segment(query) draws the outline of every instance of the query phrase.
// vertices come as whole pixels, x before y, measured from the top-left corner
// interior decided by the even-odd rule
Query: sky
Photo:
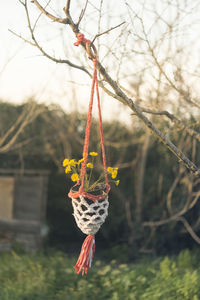
[[[40,54],[38,50],[10,32],[11,30],[25,38],[29,38],[26,16],[23,8],[18,0],[6,1],[0,0],[0,39],[1,43],[0,52],[0,99],[16,103],[22,103],[31,97],[48,105],[53,103],[59,105],[67,112],[77,109],[82,112],[87,112],[91,81],[89,77],[81,71],[70,68],[62,64],[56,64]],[[109,74],[121,83],[137,78],[137,70],[142,69],[143,65],[150,62],[146,56],[133,56],[128,60],[127,50],[129,55],[135,45],[137,51],[146,51],[142,44],[137,43],[137,36],[129,33],[129,28],[139,32],[140,25],[129,17],[126,3],[132,3],[131,0],[122,0],[116,1],[112,0],[108,1],[93,0],[89,2],[88,8],[81,24],[81,28],[88,38],[92,39],[97,32],[102,32],[124,21],[127,23],[106,35],[101,36],[95,43],[98,48],[104,66],[109,69]],[[91,72],[91,64],[81,47],[77,48],[73,46],[75,38],[70,29],[54,23],[47,18],[41,18],[38,23],[36,34],[41,43],[50,54],[59,58],[67,57],[74,63],[86,65]],[[176,36],[174,46],[179,47],[178,42],[190,55],[186,54],[187,61],[182,61],[187,70],[194,72],[193,63],[199,60],[199,51],[200,47],[199,36],[199,5],[197,0],[189,1],[183,0],[176,3],[183,3],[180,7],[183,29],[185,25],[184,40],[182,34]],[[151,37],[152,41],[164,30],[167,22],[172,22],[175,15],[176,9],[172,4],[168,10],[168,3],[174,3],[173,1],[149,0],[144,1],[148,5],[145,16],[140,10],[142,1],[134,0],[134,10],[144,19],[144,26],[153,28]],[[133,123],[130,110],[101,91],[103,118],[111,120],[116,118],[129,125]],[[142,85],[143,90],[153,94],[154,85],[151,70],[143,77],[146,85]],[[62,9],[64,0],[51,0],[50,10],[58,16],[64,16]],[[152,27],[151,12],[152,7],[161,12],[162,21],[160,26]],[[77,20],[84,2],[81,0],[71,1],[73,17]],[[29,3],[33,19],[37,18],[39,12],[34,5]],[[102,4],[103,2],[102,16],[99,20],[98,8]],[[166,54],[164,48],[158,54],[159,60]],[[173,73],[172,66],[168,65],[169,75]],[[126,55],[118,55],[119,49]],[[178,54],[177,63],[181,64],[180,57]],[[123,69],[119,69],[121,64],[127,67]],[[41,0],[40,3],[45,4],[47,0]],[[186,3],[189,11],[184,11]],[[132,66],[132,58],[136,60]],[[110,18],[104,18],[109,13]],[[198,76],[195,77],[198,86]],[[127,31],[122,32],[124,27]],[[173,46],[171,55],[173,56]],[[149,89],[147,83],[149,80]]]
[[[5,101],[9,101],[15,103],[21,103],[31,97],[35,98],[38,102],[43,102],[47,104],[55,103],[61,106],[64,110],[68,111],[79,108],[80,111],[86,111],[90,93],[90,81],[89,77],[78,70],[73,70],[64,65],[59,65],[49,60],[41,55],[38,50],[23,41],[10,32],[10,30],[24,37],[28,37],[27,23],[23,7],[17,0],[10,1],[0,1],[0,38],[1,42],[0,53],[0,98]],[[102,102],[102,108],[105,119],[112,119],[113,115],[117,116],[123,120],[128,118],[123,114],[123,110],[126,111],[126,107],[122,109],[111,97],[105,96],[110,99],[106,101],[104,93],[101,92]],[[57,38],[57,32],[55,31],[54,52],[56,49],[58,57],[63,55],[62,44]],[[41,30],[48,40],[49,28],[44,22],[41,26]],[[83,49],[71,48],[73,52],[77,51],[78,55],[83,55]],[[72,36],[72,46],[76,38]],[[33,13],[38,14],[35,9]],[[50,40],[49,48],[52,45]],[[65,1],[59,1],[63,4]]]
[[[49,101],[53,100],[57,94],[59,89],[60,76],[62,71],[60,66],[58,66],[42,56],[40,54],[35,48],[27,44],[11,33],[9,29],[21,35],[26,37],[27,25],[26,19],[23,8],[18,1],[0,1],[0,12],[1,16],[0,25],[0,35],[3,47],[0,50],[0,68],[1,72],[0,83],[0,98],[18,103],[32,96],[39,100],[45,100],[45,98],[50,98]]]

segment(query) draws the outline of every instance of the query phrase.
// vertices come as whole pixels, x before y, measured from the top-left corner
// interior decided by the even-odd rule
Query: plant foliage
[[[69,258],[66,254],[59,252],[48,253],[45,255],[41,254],[33,255],[19,254],[13,251],[11,254],[0,254],[0,299],[9,300],[77,300],[81,299],[85,300],[90,299],[102,300],[106,299],[113,300],[119,300],[123,299],[134,300],[164,300],[162,299],[171,300],[196,300],[200,299],[200,257],[199,252],[186,250],[181,252],[178,256],[173,258],[165,257],[154,260],[148,259],[142,260],[134,264],[118,264],[114,259],[110,264],[106,264],[101,261],[94,262],[94,265],[86,277],[82,277],[76,274],[73,268],[74,259]]]

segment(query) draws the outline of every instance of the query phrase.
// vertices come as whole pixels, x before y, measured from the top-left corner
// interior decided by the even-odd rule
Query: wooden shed
[[[0,169],[0,250],[9,250],[12,246],[15,243],[21,244],[26,250],[35,250],[41,248],[45,231],[46,206],[48,177],[49,172],[45,170],[23,170],[25,171],[10,169]]]

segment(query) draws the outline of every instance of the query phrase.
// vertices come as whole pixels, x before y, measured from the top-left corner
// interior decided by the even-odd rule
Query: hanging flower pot
[[[74,212],[73,214],[77,225],[83,233],[87,234],[88,235],[92,235],[96,234],[99,229],[104,222],[108,214],[108,206],[109,208],[108,196],[102,199],[94,201],[90,199],[94,196],[97,197],[104,195],[104,194],[106,190],[106,186],[104,185],[90,192],[84,197],[81,195],[77,198],[73,198],[73,193],[76,193],[79,189],[80,185],[75,185],[71,190],[69,195],[72,197],[72,204]]]
[[[91,266],[92,261],[95,249],[95,239],[94,235],[96,234],[107,217],[109,204],[108,199],[108,194],[110,190],[110,186],[108,182],[108,175],[117,186],[120,182],[117,179],[118,168],[106,167],[105,160],[104,161],[104,175],[101,174],[97,180],[92,179],[92,173],[94,166],[95,157],[99,154],[95,152],[89,152],[84,151],[83,158],[77,161],[74,159],[70,159],[66,158],[63,162],[63,165],[67,174],[71,174],[71,179],[73,182],[77,182],[70,190],[68,195],[72,200],[72,204],[74,212],[73,214],[77,225],[83,233],[88,235],[83,243],[77,263],[74,267],[78,275],[82,270],[82,275],[88,272],[88,270]]]
[[[75,268],[78,274],[82,271],[82,275],[87,274],[88,270],[91,265],[93,259],[95,248],[95,238],[94,236],[104,222],[108,214],[108,209],[109,205],[108,198],[108,193],[111,187],[107,184],[96,187],[91,191],[87,192],[81,191],[82,185],[78,184],[72,187],[68,195],[72,199],[72,203],[74,211],[74,217],[78,227],[80,228],[83,233],[88,234],[82,246],[80,254],[77,262],[74,268]]]
[[[118,168],[106,167],[106,157],[105,153],[101,113],[97,74],[97,63],[98,65],[96,49],[90,41],[84,38],[84,35],[79,33],[77,35],[78,41],[74,44],[77,46],[81,44],[85,46],[94,65],[94,69],[92,82],[91,93],[89,104],[85,137],[83,153],[83,157],[79,160],[71,159],[66,158],[63,162],[66,174],[71,174],[71,180],[76,183],[70,190],[68,195],[72,200],[74,212],[73,214],[77,225],[87,236],[82,246],[78,260],[74,268],[75,268],[78,274],[82,271],[82,275],[88,271],[88,269],[91,265],[95,249],[95,240],[94,236],[105,221],[108,214],[108,209],[109,205],[108,200],[108,194],[110,190],[110,186],[108,182],[108,172],[117,185],[119,184],[119,180],[115,180],[118,172]],[[90,133],[92,118],[92,112],[94,93],[96,87],[99,122],[100,141],[101,145],[103,166],[104,174],[95,181],[92,177],[92,172],[94,165],[94,161],[98,153],[94,152],[89,152],[88,154],[89,146]]]

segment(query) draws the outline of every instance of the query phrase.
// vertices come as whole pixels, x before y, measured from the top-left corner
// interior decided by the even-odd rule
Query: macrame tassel
[[[80,254],[77,262],[75,266],[74,267],[76,270],[78,275],[82,269],[82,276],[85,274],[83,273],[87,274],[88,270],[91,266],[95,250],[95,239],[94,235],[88,235],[84,241],[82,246]]]

